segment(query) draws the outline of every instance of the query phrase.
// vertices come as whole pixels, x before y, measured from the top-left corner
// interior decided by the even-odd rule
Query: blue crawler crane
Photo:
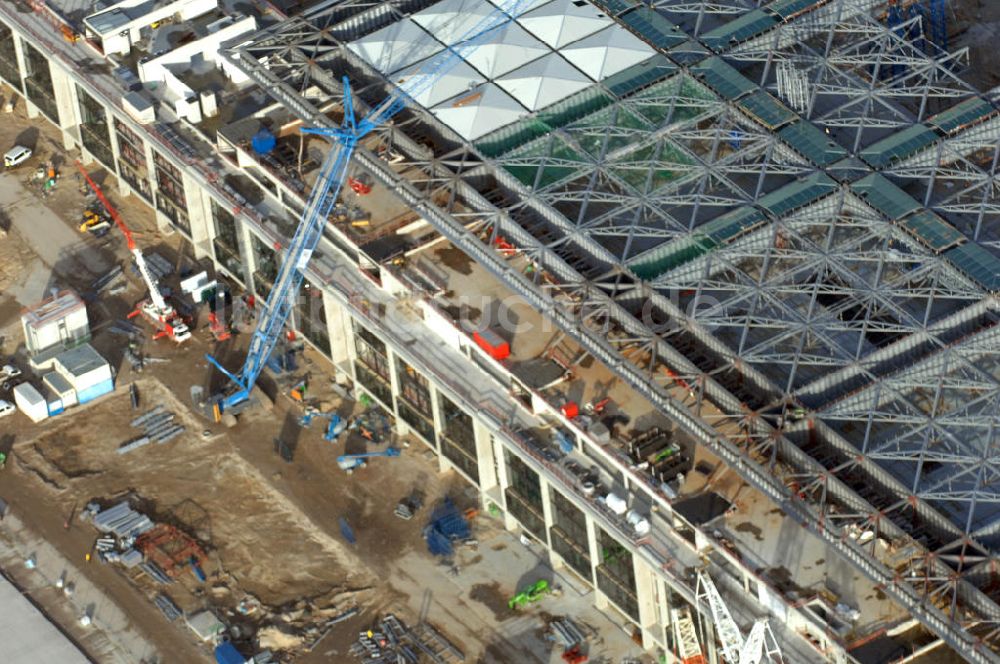
[[[343,121],[339,128],[302,128],[303,132],[327,137],[334,144],[323,163],[314,187],[295,233],[287,248],[266,303],[260,312],[243,367],[235,374],[226,369],[213,357],[207,356],[208,360],[232,381],[234,388],[227,394],[215,395],[210,402],[216,421],[220,421],[224,412],[237,413],[249,403],[250,392],[282,333],[303,280],[303,272],[317,246],[332,209],[347,178],[349,162],[360,141],[377,128],[390,120],[417,96],[427,90],[472,53],[497,29],[519,15],[529,5],[529,0],[507,0],[498,4],[497,8],[485,15],[452,44],[407,78],[385,99],[360,120],[356,119],[349,80],[344,76]]]

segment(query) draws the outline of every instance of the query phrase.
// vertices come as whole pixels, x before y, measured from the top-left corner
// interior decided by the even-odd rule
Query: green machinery
[[[533,584],[524,588],[508,601],[508,607],[513,610],[520,608],[529,604],[537,602],[551,591],[548,581],[543,579],[537,581]]]

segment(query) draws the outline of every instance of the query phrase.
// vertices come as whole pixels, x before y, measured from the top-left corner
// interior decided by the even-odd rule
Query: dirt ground
[[[166,591],[181,609],[191,612],[208,605],[225,615],[248,594],[276,611],[303,598],[336,598],[325,604],[333,615],[354,607],[392,610],[393,593],[379,582],[397,557],[422,545],[419,520],[404,522],[391,515],[395,502],[413,489],[409,477],[425,489],[435,485],[424,458],[405,449],[403,456],[386,463],[373,462],[349,477],[335,466],[340,449],[322,440],[318,425],[298,439],[292,464],[277,457],[270,442],[282,428],[263,415],[247,418],[230,435],[202,433],[208,426],[151,376],[137,380],[143,405],[160,404],[183,419],[188,432],[164,445],[150,445],[121,456],[116,450],[139,433],[127,423],[144,409],[132,412],[127,389],[77,409],[70,417],[54,418],[39,426],[17,422],[11,461],[0,483],[14,513],[37,516],[39,500],[59,506],[44,512],[64,520],[93,498],[107,503],[130,493],[143,511],[158,520],[174,523],[204,542],[209,552],[207,591],[188,574]],[[69,518],[70,531],[83,536],[66,543],[72,558],[79,558],[90,549],[97,532],[88,525]],[[357,545],[348,545],[339,534],[339,518],[346,518],[357,536]],[[143,577],[133,582],[143,595],[151,598],[160,589]],[[351,486],[350,492],[331,484],[338,481]],[[323,641],[330,648],[336,634]],[[400,465],[415,466],[402,474]]]

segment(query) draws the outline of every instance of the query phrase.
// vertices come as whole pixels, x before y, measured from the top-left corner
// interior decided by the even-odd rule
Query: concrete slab
[[[545,621],[552,617],[569,617],[586,634],[591,661],[618,661],[627,657],[641,657],[647,654],[633,642],[624,629],[625,619],[603,613],[594,606],[592,591],[577,578],[551,568],[539,547],[525,548],[512,533],[493,527],[484,529],[478,521],[474,533],[480,542],[476,548],[460,547],[456,551],[454,568],[445,567],[421,551],[411,552],[399,560],[391,580],[394,587],[409,595],[412,608],[427,607],[427,619],[457,640],[476,640],[486,645],[482,661],[490,661],[502,654],[504,658],[495,661],[517,661],[526,664],[556,664],[561,662],[561,647],[544,637]],[[561,593],[548,595],[535,604],[518,611],[508,609],[507,602],[517,589],[545,578],[552,586],[561,588]],[[465,643],[457,642],[467,657],[474,654]]]
[[[0,576],[0,612],[4,617],[0,624],[0,643],[3,643],[4,654],[3,659],[8,664],[36,664],[40,662],[58,662],[62,664],[87,664],[89,660],[37,609],[28,600],[24,598],[16,587],[4,578]]]
[[[96,252],[87,250],[82,237],[64,222],[38,198],[25,190],[20,179],[27,173],[23,170],[0,174],[0,209],[4,209],[12,223],[36,254],[50,267],[56,269],[64,265],[66,261],[75,261],[94,274],[98,274],[107,269],[108,265]]]

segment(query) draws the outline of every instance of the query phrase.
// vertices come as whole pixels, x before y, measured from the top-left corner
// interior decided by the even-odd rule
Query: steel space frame
[[[611,119],[640,117],[639,124],[581,122],[552,130],[563,145],[599,144],[597,151],[580,149],[569,164],[551,138],[540,137],[535,152],[486,156],[423,110],[408,111],[375,134],[407,158],[392,167],[362,147],[354,163],[370,172],[453,242],[542,312],[787,512],[837,551],[971,661],[1000,662],[999,594],[978,589],[995,581],[1000,469],[992,459],[1000,442],[1000,378],[995,299],[932,251],[915,242],[851,191],[841,173],[817,166],[691,73],[689,57],[675,59],[686,95],[618,98],[606,108]],[[853,152],[976,93],[958,75],[967,53],[919,50],[906,31],[919,27],[919,17],[891,30],[878,18],[885,5],[857,0],[828,0],[721,55],[764,89],[779,96],[775,63],[785,60],[808,75],[808,106],[800,116]],[[285,21],[230,51],[228,57],[290,110],[318,126],[334,124],[315,109],[340,92],[339,72],[349,69],[360,102],[382,98],[390,84],[342,46],[350,40],[431,4],[428,0],[404,2],[338,2]],[[928,160],[896,162],[880,171],[980,244],[1000,247],[987,230],[997,226],[998,137],[993,129],[943,138],[927,149]],[[630,268],[630,261],[660,245],[690,239],[702,223],[735,206],[755,206],[779,188],[823,169],[838,177],[832,191],[664,275],[643,281]],[[761,3],[665,1],[652,5],[698,40],[705,16],[721,9],[733,18]],[[514,271],[492,246],[501,237],[537,265],[531,276]],[[564,168],[565,176],[526,183],[511,174],[510,167]],[[672,172],[665,182],[630,175],[659,169]],[[880,540],[909,553],[894,559],[877,549]],[[665,104],[668,113],[652,121],[643,110]],[[416,139],[432,135],[439,149],[433,155]],[[863,546],[855,538],[866,530],[878,535]],[[740,137],[739,149],[727,149],[735,131]]]

